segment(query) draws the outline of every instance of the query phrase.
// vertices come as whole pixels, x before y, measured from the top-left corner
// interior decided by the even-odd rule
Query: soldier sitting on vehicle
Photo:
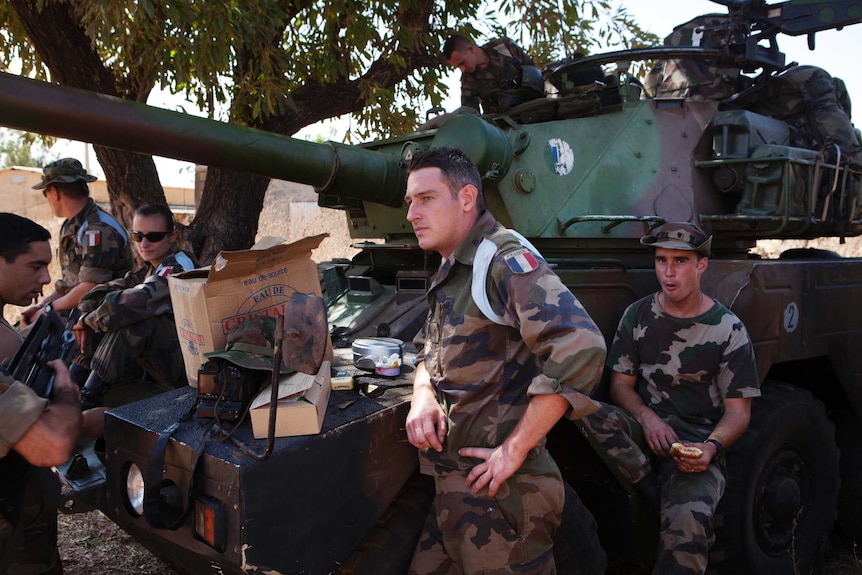
[[[544,95],[544,82],[540,71],[535,67],[532,57],[508,38],[495,39],[480,47],[464,36],[453,35],[444,43],[443,56],[447,64],[461,69],[461,107],[478,111],[481,104],[483,114],[503,112],[516,105]]]
[[[704,573],[715,537],[711,521],[726,484],[724,449],[740,438],[749,425],[752,398],[761,395],[752,345],[742,322],[723,305],[701,292],[700,280],[707,267],[711,241],[698,227],[688,223],[666,223],[655,228],[640,241],[654,249],[655,269],[662,290],[629,305],[619,323],[606,364],[611,370],[610,396],[615,405],[602,404],[600,409],[582,420],[632,484],[651,506],[660,510],[660,546],[653,573],[657,575]],[[672,447],[676,443],[698,448],[684,456],[676,453],[680,446]],[[636,438],[646,441],[645,447]]]
[[[699,100],[719,100],[727,98],[751,85],[751,79],[741,73],[739,66],[723,64],[715,60],[673,58],[662,60],[650,71],[644,83],[647,93],[652,96],[662,98],[685,98]],[[711,48],[716,49],[724,47],[733,35],[733,22],[727,15],[715,14],[707,14],[695,18],[674,28],[673,32],[665,38],[664,45],[670,47],[682,46],[698,48]]]
[[[82,316],[73,328],[76,340],[90,361],[91,372],[82,390],[82,406],[86,409],[103,405],[104,395],[111,387],[140,377],[142,367],[158,383],[171,388],[186,384],[183,358],[177,337],[167,279],[169,275],[193,269],[196,263],[176,246],[178,231],[169,207],[160,203],[138,207],[133,218],[133,230],[128,233],[137,246],[145,266],[121,278],[96,287],[83,297],[79,306]],[[101,340],[95,348],[91,342],[93,334],[102,334]]]

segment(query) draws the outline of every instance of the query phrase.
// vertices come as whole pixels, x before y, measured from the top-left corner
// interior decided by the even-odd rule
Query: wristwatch
[[[704,443],[709,443],[713,444],[716,448],[716,453],[714,459],[719,459],[724,456],[724,448],[722,444],[716,439],[712,438],[709,438],[704,441]]]

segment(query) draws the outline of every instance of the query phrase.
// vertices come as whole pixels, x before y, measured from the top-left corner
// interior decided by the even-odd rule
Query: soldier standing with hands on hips
[[[564,500],[564,486],[558,467],[545,448],[545,435],[563,415],[575,419],[597,410],[597,405],[588,396],[600,379],[605,353],[605,339],[578,301],[540,257],[527,249],[484,208],[479,171],[459,149],[433,148],[414,157],[409,165],[406,197],[408,216],[422,249],[440,252],[443,260],[428,290],[429,318],[416,340],[418,354],[411,409],[405,422],[409,442],[420,450],[420,471],[435,478],[436,496],[414,555],[410,573],[555,573],[552,536],[560,521]],[[493,258],[480,291],[487,289],[488,302],[501,323],[490,320],[471,295],[476,253],[484,239],[491,243]]]

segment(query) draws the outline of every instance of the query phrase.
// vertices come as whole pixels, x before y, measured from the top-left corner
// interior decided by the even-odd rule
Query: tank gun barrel
[[[321,193],[396,206],[402,205],[407,176],[396,157],[361,148],[330,142],[321,144],[291,138],[274,133],[225,123],[149,106],[97,93],[55,85],[0,72],[0,125],[19,130],[84,141],[98,145],[187,161],[312,185]]]

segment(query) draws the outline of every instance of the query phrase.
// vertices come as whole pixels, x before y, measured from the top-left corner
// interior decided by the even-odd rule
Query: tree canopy
[[[431,0],[224,0],[220,2],[133,0],[1,0],[0,5],[0,50],[5,68],[20,67],[21,74],[145,103],[156,85],[196,102],[211,118],[288,135],[318,121],[346,114],[353,114],[356,141],[373,136],[391,136],[410,132],[419,122],[425,107],[439,105],[445,92],[444,68],[438,55],[447,36],[457,32],[482,40],[503,35],[513,38],[542,63],[602,46],[627,47],[655,42],[655,38],[641,30],[623,9],[601,0],[535,0],[529,3],[501,0],[491,3],[475,1],[444,2]],[[268,178],[213,168],[209,170],[197,214],[185,235],[202,261],[208,261],[221,249],[243,249],[252,244]],[[140,204],[164,200],[152,157],[96,146],[96,154],[104,170],[115,212],[128,223],[131,211]]]

